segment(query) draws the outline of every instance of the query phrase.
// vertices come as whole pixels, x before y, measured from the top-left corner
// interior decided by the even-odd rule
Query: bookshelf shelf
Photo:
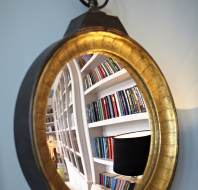
[[[130,79],[130,75],[128,73],[125,69],[123,69],[119,71],[114,74],[111,75],[101,80],[86,90],[85,89],[84,95],[87,95],[91,93],[96,93],[103,90],[116,84],[126,80],[129,79]]]
[[[94,162],[105,165],[112,166],[113,166],[113,161],[111,160],[99,158],[94,157]]]
[[[81,73],[86,72],[88,70],[92,70],[94,66],[95,67],[98,63],[99,64],[107,59],[106,58],[105,56],[101,56],[97,53],[93,55],[89,60],[88,62],[87,60],[87,62],[83,67],[81,70]]]
[[[48,117],[53,116],[53,113],[47,113],[46,116]]]
[[[89,128],[102,127],[100,126],[112,125],[124,123],[135,121],[142,120],[147,120],[148,118],[148,113],[136,113],[138,114],[133,114],[119,117],[105,120],[92,123],[89,123],[88,126]]]
[[[47,131],[46,134],[56,134],[56,131]]]

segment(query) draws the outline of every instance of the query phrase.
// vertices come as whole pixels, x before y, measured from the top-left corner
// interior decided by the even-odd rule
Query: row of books
[[[121,116],[138,113],[146,112],[146,107],[143,98],[140,93],[137,86],[134,86],[134,87],[119,91],[113,94],[104,97],[99,99],[98,100],[91,103],[86,106],[87,115],[88,123],[96,122],[99,121],[107,119],[114,118]]]
[[[90,87],[94,84],[103,79],[121,70],[121,66],[114,60],[111,58],[107,58],[105,61],[96,67],[83,78],[84,89],[88,89]]]
[[[85,64],[90,60],[93,55],[94,54],[86,54],[81,56],[77,59],[78,65],[79,63],[80,68],[84,67]]]
[[[100,180],[100,185],[102,185],[106,187],[111,189],[112,190],[133,190],[135,185],[135,178],[129,176],[125,176],[116,174],[108,173],[104,172],[106,173],[101,173],[99,174]]]
[[[113,158],[113,137],[96,137],[95,139],[94,137],[95,152],[97,157],[99,158],[110,159],[112,160]]]

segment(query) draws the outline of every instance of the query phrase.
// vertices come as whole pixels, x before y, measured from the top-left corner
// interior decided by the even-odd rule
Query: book
[[[146,112],[146,106],[143,98],[137,86],[134,86],[133,88],[135,92],[138,97],[139,103],[140,101],[140,106],[141,112]]]
[[[102,67],[101,66],[100,64],[98,67],[97,67],[100,74],[102,78],[102,79],[106,77],[106,75]]]
[[[121,90],[120,93],[123,100],[125,112],[126,115],[129,115],[130,114],[129,109],[129,105],[127,101],[127,99],[125,95],[124,90]]]
[[[131,96],[130,89],[126,89],[126,91],[125,89],[127,97],[129,104],[130,110],[130,114],[133,114],[134,112],[134,108],[135,110],[133,103],[131,99]]]
[[[127,115],[127,113],[125,103],[123,97],[120,90],[119,92],[118,90],[117,94],[119,98],[118,100],[119,100],[120,109],[121,109],[123,117],[125,115]]]
[[[111,117],[110,103],[108,100],[108,96],[103,97],[105,98],[106,106],[107,110],[107,114],[109,120]]]
[[[93,144],[95,152],[96,157],[105,159],[109,159],[112,160],[113,156],[112,157],[113,150],[112,137],[95,137],[94,140],[94,144]]]
[[[114,118],[115,117],[115,113],[116,113],[113,108],[113,103],[112,102],[111,95],[109,95],[108,97],[107,95],[108,103],[109,105],[111,118]]]
[[[104,119],[108,119],[108,113],[107,109],[106,102],[105,98],[101,98],[103,110],[104,115]]]
[[[113,93],[111,96],[110,94],[112,104],[113,106],[114,115],[115,117],[119,117],[119,113],[118,108],[116,102],[115,96]]]
[[[119,71],[120,69],[120,68],[116,62],[111,58],[108,58],[107,60],[109,64],[110,62],[110,65],[114,68],[115,72]]]
[[[141,113],[146,111],[146,107],[143,98],[140,93],[136,87],[131,87],[133,88],[130,88],[118,91],[113,94],[108,95],[94,101],[87,105],[87,115],[89,123],[100,121],[104,120],[118,117],[132,114]]]
[[[98,121],[101,121],[103,119],[102,116],[102,109],[100,105],[100,100],[98,100],[96,101],[98,112]]]
[[[107,69],[108,67],[108,70],[110,74],[110,75],[115,73],[113,69],[111,68],[110,64],[106,61],[105,60],[104,64],[106,67]]]
[[[111,148],[112,150],[111,142],[111,138],[107,138],[108,144],[108,151],[109,149],[108,154],[108,158],[112,159],[112,152]]]
[[[104,78],[110,75],[109,74],[109,73],[107,69],[104,64],[103,62],[100,66],[101,66],[101,68],[103,71],[105,75],[105,77]]]
[[[108,154],[109,150],[108,143],[108,139],[104,137],[102,138],[103,142],[104,156],[105,159],[108,159],[109,157],[109,152]]]
[[[135,186],[136,180],[135,181],[133,177],[132,177],[121,175],[113,173],[104,172],[99,174],[99,180],[100,184],[104,186],[105,187],[110,188],[112,190],[133,190]]]

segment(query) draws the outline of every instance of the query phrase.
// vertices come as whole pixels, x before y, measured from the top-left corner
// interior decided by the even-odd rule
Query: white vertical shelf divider
[[[87,147],[88,152],[87,157],[90,161],[90,168],[91,170],[90,175],[90,179],[94,184],[95,182],[95,172],[92,153],[92,149],[90,145],[91,145],[90,137],[88,129],[86,113],[86,107],[84,95],[84,91],[82,77],[82,73],[85,69],[80,70],[80,68],[78,64],[74,58],[73,62],[76,68],[77,74],[78,80],[79,78],[79,87],[80,91],[79,96],[80,94],[81,103],[82,111],[81,109],[83,123],[85,135],[86,141],[86,145],[90,144]],[[82,68],[87,68],[85,67],[84,67]],[[95,55],[94,57],[96,57]]]
[[[81,102],[82,102],[81,96],[83,95],[81,89],[81,85],[78,71],[74,62],[75,61],[71,61],[71,62],[68,66],[68,68],[71,74],[71,78],[73,89],[73,110],[75,114],[74,115],[74,121],[76,128],[76,132],[77,140],[79,145],[80,155],[77,152],[77,156],[80,156],[80,158],[82,161],[83,168],[85,173],[86,181],[88,189],[90,189],[92,181],[91,168],[90,164],[90,160],[88,156],[88,150],[86,144],[87,144],[86,139],[86,133],[84,129],[83,117],[82,112],[83,114],[83,110]]]

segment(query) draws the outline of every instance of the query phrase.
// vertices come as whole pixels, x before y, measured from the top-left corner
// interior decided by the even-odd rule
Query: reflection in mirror
[[[68,187],[77,190],[82,190],[100,188],[98,189],[126,190],[133,189],[137,180],[141,179],[149,153],[150,139],[145,141],[141,144],[139,138],[135,135],[137,131],[139,137],[144,138],[143,134],[146,130],[146,136],[150,135],[150,131],[147,108],[138,87],[125,68],[122,67],[122,63],[108,56],[97,53],[93,54],[87,54],[70,61],[58,74],[52,86],[48,101],[48,106],[46,114],[46,127],[47,143],[51,158],[56,166],[57,171]],[[122,171],[125,164],[138,166],[142,160],[145,162],[142,169],[138,169],[138,172],[135,171],[137,167],[128,168],[128,170],[132,170],[133,176],[127,176],[128,172],[124,173],[117,173],[113,170],[117,165],[113,165],[114,156],[116,156],[116,163],[120,163],[118,159],[123,155],[125,156],[126,163],[118,164]],[[121,151],[117,145],[119,143],[114,143],[115,137],[124,134],[129,134],[130,138],[136,139],[130,145],[131,139],[123,143]],[[128,160],[127,154],[121,153],[124,151],[128,153]],[[140,157],[136,156],[141,152]],[[129,148],[124,149],[125,145]]]

